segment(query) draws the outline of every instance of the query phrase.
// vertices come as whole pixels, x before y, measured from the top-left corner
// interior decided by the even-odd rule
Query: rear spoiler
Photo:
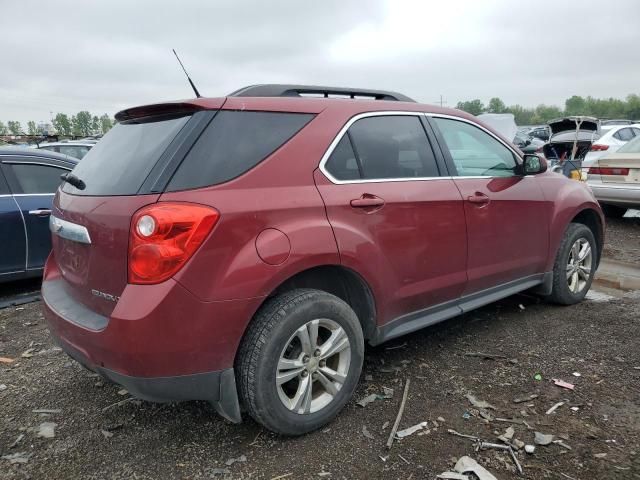
[[[115,115],[115,119],[120,122],[146,117],[162,115],[176,115],[187,114],[206,109],[205,106],[193,103],[177,102],[173,103],[155,104],[130,108],[120,111]]]

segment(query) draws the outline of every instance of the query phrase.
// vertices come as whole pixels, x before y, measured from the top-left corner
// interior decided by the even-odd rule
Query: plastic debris
[[[21,464],[27,463],[32,454],[27,454],[27,452],[18,452],[16,453],[2,456],[1,458],[7,460],[12,464],[20,463]]]
[[[57,414],[62,413],[62,410],[60,409],[33,409],[32,411],[33,413],[44,414]]]
[[[410,378],[407,378],[405,384],[404,388],[403,395],[397,416],[392,428],[388,439],[386,445],[389,450],[391,448],[404,411],[408,395],[409,388],[410,384]]]
[[[479,400],[474,396],[470,394],[467,394],[466,397],[473,406],[480,409],[490,409],[497,410],[494,406],[487,402],[482,400]]]
[[[378,399],[378,395],[376,394],[370,394],[357,402],[357,405],[364,407]]]
[[[517,404],[520,403],[522,403],[536,399],[540,395],[536,394],[532,394],[525,397],[517,397],[513,399],[513,402]]]
[[[375,438],[368,430],[365,424],[362,428],[362,433],[366,438],[374,440]]]
[[[570,409],[575,412],[579,411],[579,407],[575,406],[573,407],[570,408]]]
[[[440,416],[441,417],[437,417],[437,421],[441,423],[445,423],[445,419],[444,418]]]
[[[454,468],[455,471],[462,474],[471,472],[477,476],[479,480],[497,480],[497,478],[471,458],[467,456],[462,456],[457,462]]]
[[[573,372],[572,375],[576,377],[581,377],[581,374],[578,372]]]
[[[546,415],[549,415],[553,413],[556,409],[564,405],[566,403],[564,402],[559,402],[555,404],[550,408],[546,411]]]
[[[401,439],[405,437],[409,436],[422,429],[428,426],[428,422],[422,422],[420,423],[415,425],[399,431],[397,431],[396,436],[397,439]]]
[[[104,437],[108,439],[109,438],[113,437],[114,435],[113,433],[107,430],[102,429],[101,432]]]
[[[512,442],[512,444],[516,449],[520,450],[525,447],[525,443],[518,439],[514,439]]]
[[[232,458],[228,459],[225,463],[226,466],[230,466],[234,464],[234,463],[245,462],[247,461],[247,457],[245,455],[241,455],[241,456],[236,458]]]
[[[505,433],[499,436],[498,439],[507,444],[510,444],[515,432],[514,428],[510,425],[505,431]]]
[[[565,388],[570,390],[574,390],[575,387],[576,386],[572,384],[564,381],[560,379],[552,379],[555,385],[560,387]]]
[[[469,419],[471,416],[471,414],[467,411],[465,411],[462,416],[465,420]]]
[[[535,444],[544,446],[548,445],[553,442],[554,436],[551,434],[543,434],[537,431],[533,434],[535,434],[534,442]]]
[[[468,476],[460,473],[454,472],[444,472],[436,476],[437,479],[452,480],[469,480]]]
[[[53,422],[44,422],[40,424],[38,429],[37,436],[44,438],[55,438],[55,428],[57,424]]]
[[[517,305],[519,306],[520,310],[524,311],[525,309],[524,305],[522,304]]]
[[[540,373],[536,373],[534,376],[534,379],[537,381],[541,381],[543,377],[542,376]]]
[[[480,439],[478,437],[470,435],[462,434],[452,429],[448,429],[447,432],[453,435],[463,438],[472,439],[470,440],[479,441]]]
[[[535,450],[535,446],[533,445],[525,445],[524,449],[526,453],[531,454],[533,454]]]
[[[387,399],[393,398],[394,393],[394,389],[386,387],[383,387],[383,393],[382,398]]]

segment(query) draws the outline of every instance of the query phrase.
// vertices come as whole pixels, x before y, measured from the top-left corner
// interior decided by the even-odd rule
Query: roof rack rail
[[[402,94],[389,91],[365,89],[358,89],[335,87],[302,85],[270,84],[248,86],[235,91],[228,95],[234,97],[300,97],[308,95],[320,95],[327,99],[331,96],[346,97],[353,99],[358,98],[368,98],[378,100],[412,102],[416,101]]]

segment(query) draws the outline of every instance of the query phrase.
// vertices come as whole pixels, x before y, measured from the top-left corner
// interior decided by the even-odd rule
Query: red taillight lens
[[[134,284],[153,284],[161,282],[169,278],[179,270],[200,246],[219,219],[219,212],[211,207],[187,203],[173,203],[165,202],[144,207],[135,213],[132,219],[130,233],[128,267],[128,282]]]
[[[587,170],[589,174],[612,175],[620,175],[625,176],[629,174],[629,168],[625,168],[603,167],[591,167]]]
[[[590,151],[604,151],[608,150],[609,146],[608,145],[598,144],[594,144],[590,146]]]

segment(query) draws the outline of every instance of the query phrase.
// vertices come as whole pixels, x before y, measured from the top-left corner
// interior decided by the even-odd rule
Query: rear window
[[[167,190],[172,191],[190,189],[222,183],[237,177],[255,166],[289,140],[313,118],[313,114],[243,111],[220,111],[207,127],[181,164],[168,185]]]
[[[160,117],[120,123],[113,127],[84,157],[72,172],[86,183],[85,190],[79,190],[67,183],[63,184],[63,191],[78,195],[108,196],[113,195],[135,195],[149,173],[169,144],[188,121],[190,115],[176,118]]]

